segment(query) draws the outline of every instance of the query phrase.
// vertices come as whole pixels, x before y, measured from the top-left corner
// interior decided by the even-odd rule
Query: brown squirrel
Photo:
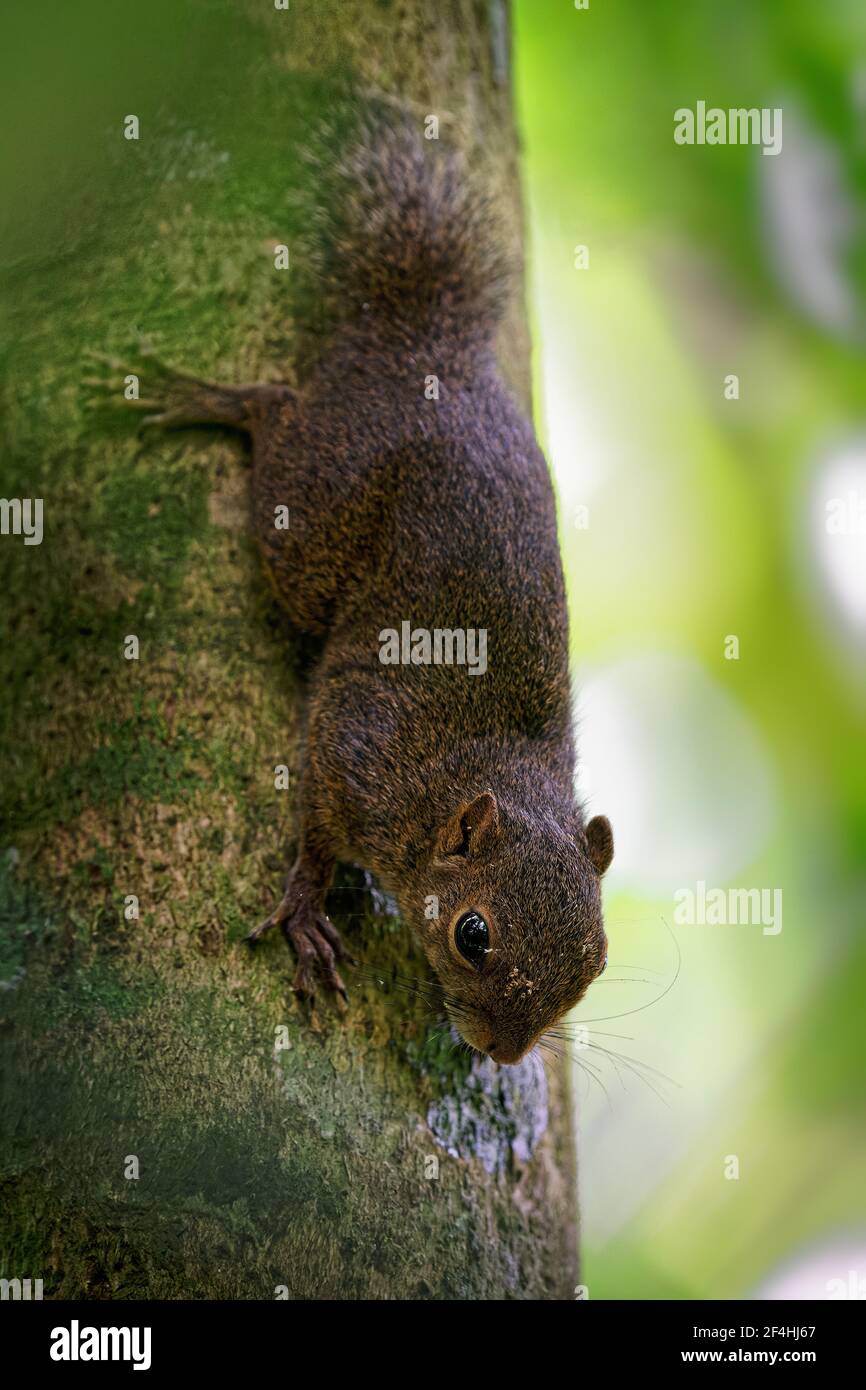
[[[282,902],[249,940],[278,925],[299,958],[294,990],[312,996],[316,969],[345,998],[337,965],[346,955],[323,906],[337,860],[362,864],[393,895],[442,985],[447,1012],[466,1042],[501,1063],[514,1063],[577,1001],[607,962],[599,882],[613,855],[608,819],[585,820],[575,795],[567,613],[552,489],[544,456],[497,374],[492,343],[508,277],[488,208],[455,155],[432,155],[416,136],[392,128],[361,142],[328,169],[329,207],[320,240],[325,286],[342,313],[323,358],[301,391],[278,385],[222,387],[156,367],[164,409],[155,421],[171,426],[211,423],[245,430],[252,437],[254,524],[267,571],[295,627],[322,640],[310,677],[299,807],[299,849]],[[455,665],[472,641],[485,660]],[[288,506],[289,528],[277,529],[275,515]]]

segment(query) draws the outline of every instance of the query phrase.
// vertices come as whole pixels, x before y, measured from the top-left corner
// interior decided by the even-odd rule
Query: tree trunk
[[[0,1274],[43,1279],[45,1298],[570,1298],[576,1278],[576,1176],[567,1075],[533,1058],[501,1070],[454,1048],[423,999],[393,984],[393,972],[426,979],[424,961],[399,921],[356,871],[344,870],[328,903],[350,949],[378,972],[346,970],[351,1005],[343,1018],[324,1003],[312,1016],[289,991],[293,965],[278,935],[251,953],[241,939],[277,900],[292,838],[292,792],[275,787],[275,767],[293,764],[297,692],[288,642],[249,538],[245,446],[229,433],[136,434],[84,414],[84,348],[122,349],[131,331],[146,333],[170,362],[222,380],[291,379],[308,326],[290,322],[272,245],[301,238],[293,189],[302,176],[298,149],[347,70],[367,89],[440,119],[440,138],[460,144],[499,196],[518,250],[520,213],[508,53],[508,11],[502,0],[294,1],[286,12],[260,4],[200,7],[189,1],[148,18],[136,80],[72,134],[86,175],[55,204],[46,191],[42,229],[17,222],[6,254],[15,352],[7,388],[8,455],[3,495],[44,498],[45,536],[40,547],[2,537],[8,599],[1,672],[10,689],[2,862],[4,1103]],[[518,295],[502,336],[502,368],[516,392],[528,398],[527,332]],[[124,112],[140,115],[139,141],[123,139]],[[169,55],[158,79],[145,64],[150,51]]]

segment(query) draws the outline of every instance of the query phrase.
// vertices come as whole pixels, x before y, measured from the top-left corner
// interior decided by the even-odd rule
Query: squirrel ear
[[[490,791],[486,791],[470,802],[463,804],[439,833],[437,847],[439,855],[444,857],[461,856],[467,857],[478,852],[484,843],[498,834],[498,809],[495,795]]]
[[[592,818],[584,830],[589,857],[599,875],[603,875],[609,867],[613,857],[614,849],[612,828],[608,819],[604,816],[599,815]]]

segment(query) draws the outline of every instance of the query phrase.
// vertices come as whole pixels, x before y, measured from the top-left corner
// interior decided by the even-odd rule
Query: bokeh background
[[[515,0],[515,55],[529,227],[529,295],[534,320],[536,412],[557,480],[572,614],[584,785],[591,809],[611,816],[618,852],[606,886],[611,965],[576,1013],[605,1052],[580,1052],[593,1071],[578,1073],[584,1276],[592,1298],[866,1296],[866,1172],[864,1068],[864,710],[866,706],[866,278],[866,11],[860,3],[752,0],[601,4],[578,11],[569,0]],[[774,158],[753,147],[675,145],[674,109],[708,106],[783,108],[783,151]],[[760,925],[676,925],[673,895],[703,879],[708,886],[781,889],[782,931],[764,935]],[[826,523],[840,501],[848,519],[838,531]],[[725,398],[728,375],[739,377],[739,399]],[[575,247],[587,247],[589,267],[575,268]],[[729,637],[739,638],[739,659],[725,658]]]

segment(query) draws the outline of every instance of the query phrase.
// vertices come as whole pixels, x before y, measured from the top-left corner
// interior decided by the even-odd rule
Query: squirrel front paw
[[[249,933],[246,940],[253,945],[271,928],[278,925],[288,946],[294,951],[299,962],[292,988],[299,997],[311,1000],[315,997],[315,975],[317,966],[327,988],[347,1003],[348,997],[345,985],[336,967],[337,961],[351,960],[342,943],[339,933],[322,910],[316,908],[310,897],[290,883],[283,899],[267,919]]]

